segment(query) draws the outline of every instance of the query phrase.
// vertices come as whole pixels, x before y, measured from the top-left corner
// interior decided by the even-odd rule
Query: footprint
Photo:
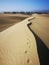
[[[30,46],[29,47],[30,49]]]
[[[27,51],[24,52],[27,53]]]
[[[29,59],[27,59],[27,63],[29,63]]]
[[[27,41],[27,46],[29,44]]]

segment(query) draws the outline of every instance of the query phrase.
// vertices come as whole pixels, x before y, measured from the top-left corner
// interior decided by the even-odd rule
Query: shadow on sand
[[[44,42],[40,39],[30,27],[30,25],[33,23],[31,23],[27,24],[27,25],[30,30],[34,35],[36,40],[37,50],[39,58],[40,64],[41,65],[49,65],[49,50],[46,46]],[[36,65],[37,65],[37,64],[36,63]]]

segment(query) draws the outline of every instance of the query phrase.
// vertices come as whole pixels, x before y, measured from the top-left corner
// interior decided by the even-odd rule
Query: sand
[[[17,23],[18,23],[25,19],[29,17],[31,15],[28,15],[24,14],[26,15],[22,14],[0,14],[0,32],[16,24]]]
[[[34,36],[27,26],[27,24],[31,23],[27,20],[32,18],[34,17],[29,17],[31,18],[28,18],[21,22],[16,24],[13,26],[12,26],[9,28],[1,32],[0,33],[0,65],[40,65],[38,54],[37,50],[36,41]]]
[[[33,16],[36,18],[31,21],[32,23],[33,24],[29,27],[36,33],[37,37],[38,35],[39,37],[45,44],[48,48],[49,50],[49,14],[34,14]]]
[[[49,51],[48,48],[49,50],[49,14],[33,14],[32,16],[14,25],[0,32],[0,65],[41,65],[39,64],[43,65],[43,63],[46,65],[48,65],[49,61],[48,62],[49,53],[48,55]],[[20,15],[21,17],[21,14]]]

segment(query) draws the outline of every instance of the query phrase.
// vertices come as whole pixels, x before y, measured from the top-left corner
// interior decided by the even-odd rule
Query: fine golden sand
[[[49,49],[49,14],[34,14],[33,16],[36,18],[31,21],[32,23],[32,25],[30,27],[41,39]]]
[[[0,33],[0,65],[29,65],[27,64],[32,65],[37,65],[35,64],[40,65],[37,51],[36,41],[33,34],[31,32],[27,26],[28,23],[31,23],[27,21],[29,20],[28,19],[30,18],[26,19],[23,21],[17,24],[16,24],[13,26],[5,30]]]
[[[49,24],[49,17],[47,17],[47,16],[43,14],[44,15],[40,14],[41,15],[37,14],[35,14],[30,17],[12,26],[8,28],[1,31],[0,34],[0,65],[40,65],[40,63],[37,49],[36,40],[34,35],[29,29],[27,25],[31,23],[29,22],[33,23],[30,25],[31,30],[35,32],[36,34],[37,35],[38,35],[40,39],[44,42],[47,47],[49,48],[49,26],[48,28]]]

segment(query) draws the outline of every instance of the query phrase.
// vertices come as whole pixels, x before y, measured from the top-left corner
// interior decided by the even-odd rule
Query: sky
[[[0,0],[0,12],[8,11],[12,11],[10,12],[15,11],[30,11],[43,10],[49,10],[49,0]]]

